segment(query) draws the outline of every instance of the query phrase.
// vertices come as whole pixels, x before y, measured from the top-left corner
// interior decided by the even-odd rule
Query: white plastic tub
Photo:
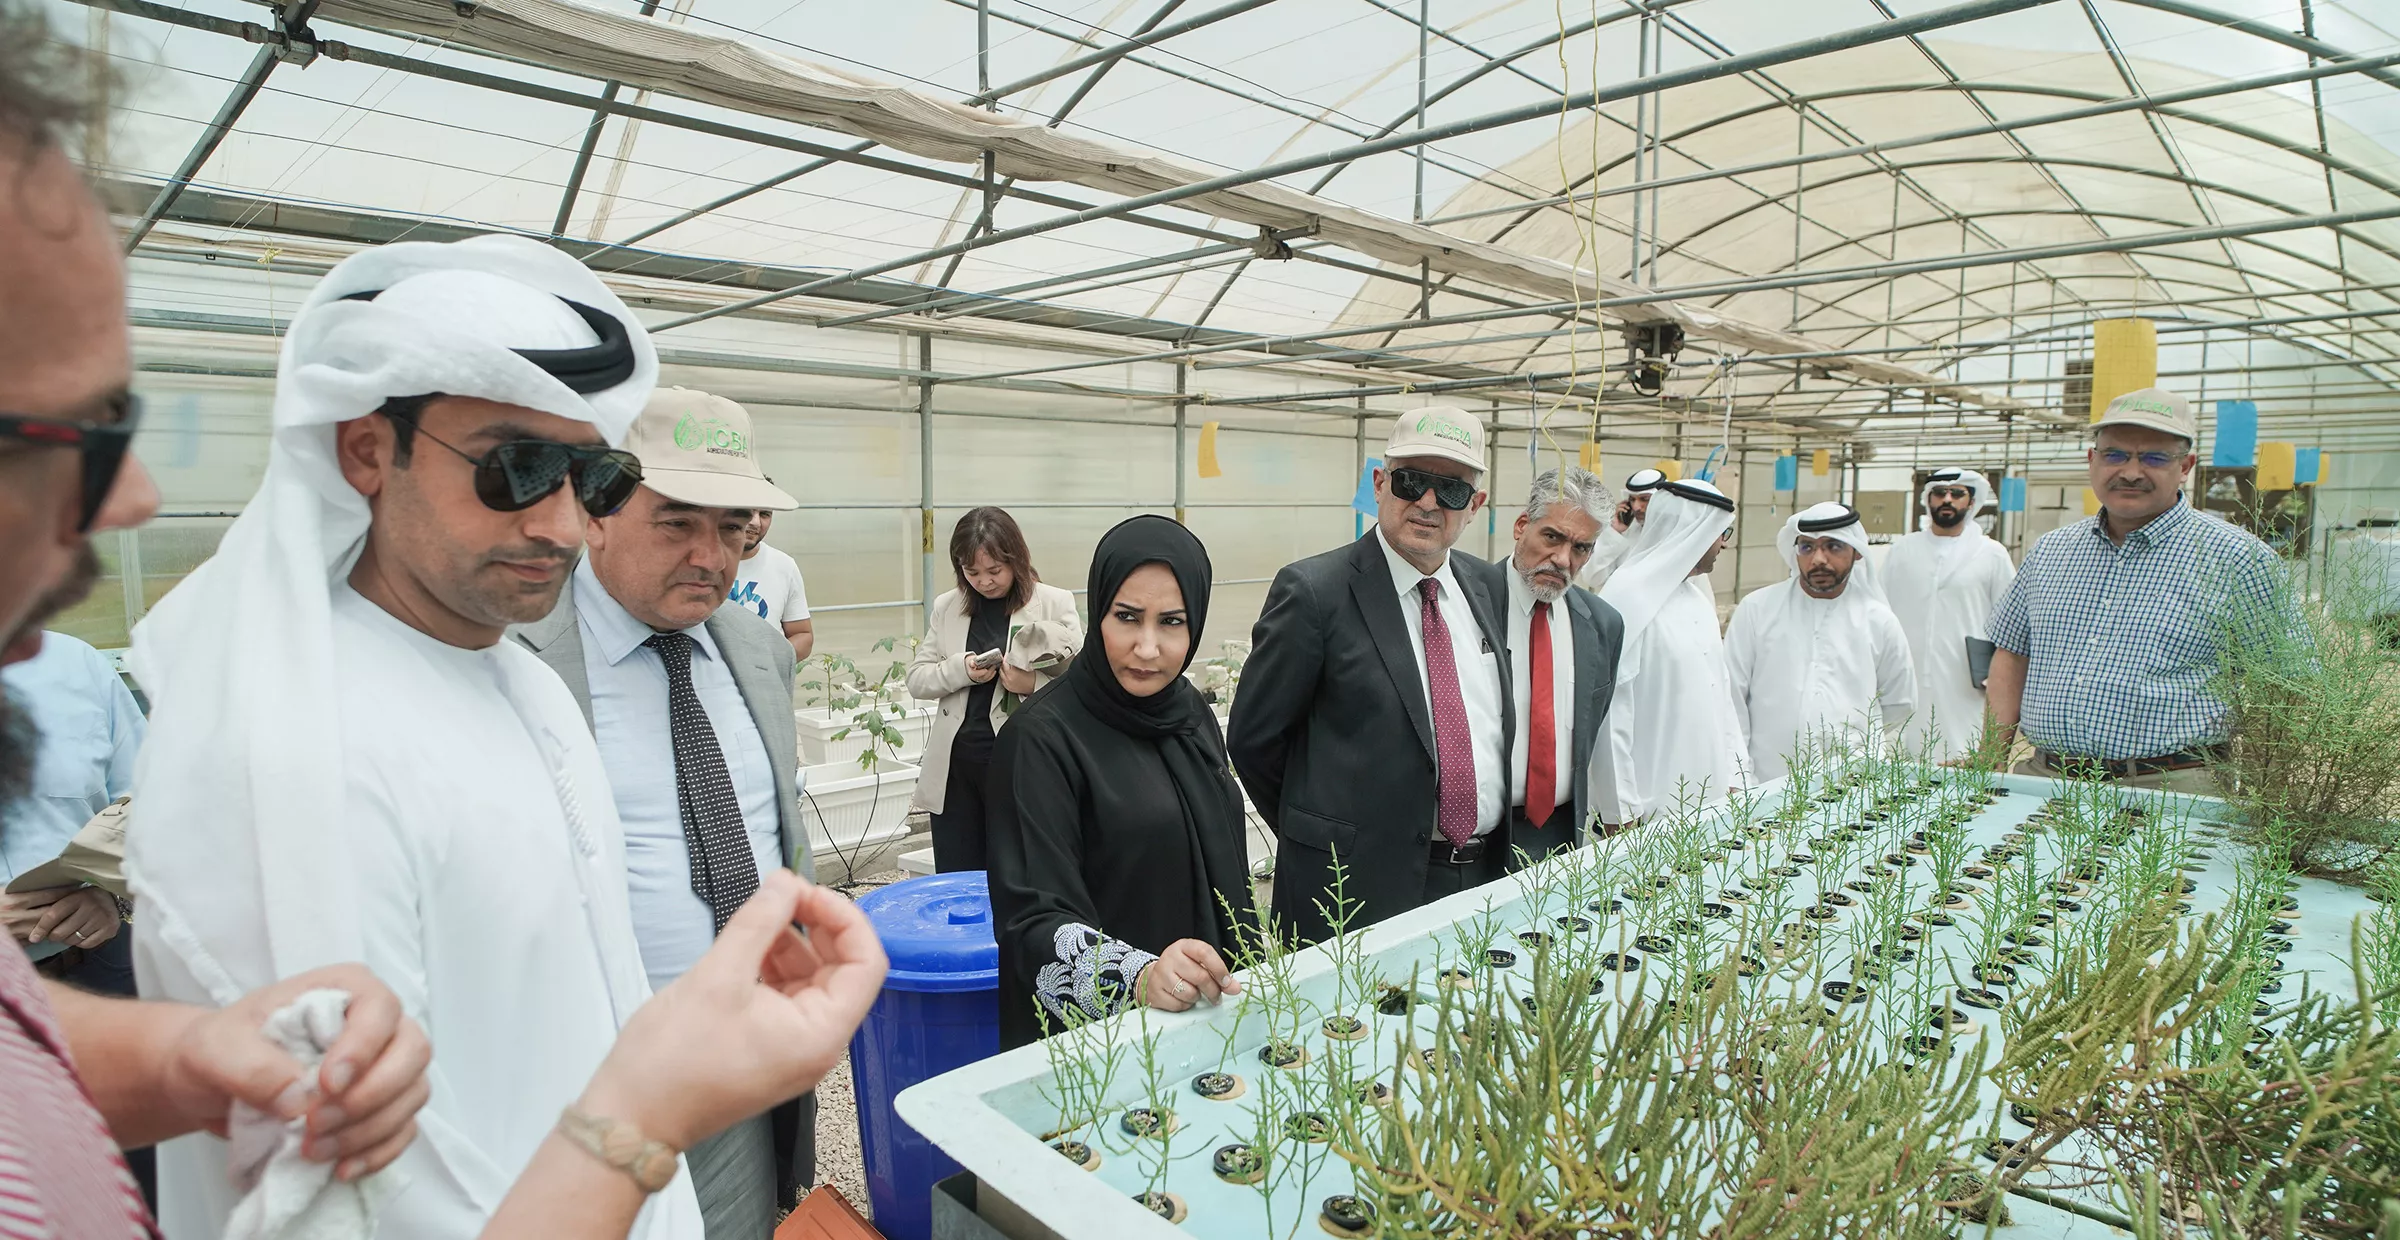
[[[886,759],[874,773],[864,770],[853,761],[807,766],[802,769],[801,811],[816,858],[855,857],[907,836],[907,811],[919,776],[919,767]]]
[[[799,759],[804,766],[854,764],[869,744],[867,735],[853,723],[858,711],[829,712],[821,708],[797,709],[794,714],[799,743]],[[883,706],[883,712],[905,739],[897,758],[913,764],[921,758],[930,732],[935,705],[911,701]]]

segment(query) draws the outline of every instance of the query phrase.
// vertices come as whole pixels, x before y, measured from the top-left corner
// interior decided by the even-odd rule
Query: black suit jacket
[[[1622,643],[1623,623],[1615,608],[1580,587],[1570,587],[1561,600],[1573,632],[1574,650],[1573,684],[1574,718],[1569,754],[1572,817],[1563,824],[1555,816],[1541,833],[1546,847],[1571,846],[1584,842],[1594,809],[1589,786],[1590,762],[1596,746],[1606,741],[1605,718],[1614,698],[1615,674]],[[1499,575],[1513,571],[1505,564],[1492,566]],[[1505,576],[1500,579],[1501,598],[1506,599]]]
[[[1430,707],[1391,574],[1376,532],[1353,543],[1285,566],[1270,586],[1232,711],[1227,737],[1228,754],[1256,809],[1279,836],[1272,908],[1285,931],[1307,943],[1327,937],[1331,928],[1318,902],[1331,903],[1334,858],[1345,868],[1344,895],[1356,905],[1349,926],[1371,924],[1421,904],[1437,814],[1437,770]],[[1453,574],[1481,632],[1453,635],[1460,657],[1494,657],[1502,686],[1503,754],[1514,734],[1505,643],[1505,598],[1491,564],[1453,550]],[[1507,848],[1505,817],[1495,845]]]

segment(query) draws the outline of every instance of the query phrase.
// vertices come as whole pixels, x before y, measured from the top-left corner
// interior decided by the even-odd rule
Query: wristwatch
[[[627,1173],[645,1193],[656,1193],[673,1181],[678,1169],[678,1151],[661,1142],[647,1138],[632,1122],[589,1115],[573,1105],[563,1109],[556,1130],[563,1137],[605,1163]]]

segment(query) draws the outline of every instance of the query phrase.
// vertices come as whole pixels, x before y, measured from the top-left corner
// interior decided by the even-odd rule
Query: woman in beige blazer
[[[963,514],[953,531],[949,551],[959,587],[934,600],[927,631],[907,673],[907,687],[916,698],[939,701],[912,807],[930,814],[937,872],[985,869],[986,807],[984,788],[995,736],[1017,704],[1064,671],[1082,642],[1082,628],[1071,593],[1039,582],[1022,531],[1003,509],[983,506]]]

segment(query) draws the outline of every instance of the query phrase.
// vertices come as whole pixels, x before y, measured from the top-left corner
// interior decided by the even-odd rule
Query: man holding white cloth
[[[1904,733],[1912,749],[1931,735],[1934,761],[1952,761],[1973,751],[1982,737],[1987,713],[1986,696],[1970,666],[1968,645],[1988,641],[1988,619],[2016,576],[2006,547],[1986,534],[1975,516],[1993,501],[1989,482],[1977,471],[1955,468],[1935,471],[1922,492],[1927,515],[1926,526],[1893,542],[1879,573],[1889,603],[1907,637],[1918,682],[1919,704]]]
[[[1752,776],[1760,781],[1779,778],[1803,745],[1825,745],[1848,739],[1875,742],[1910,716],[1916,694],[1906,638],[1879,589],[1859,513],[1843,504],[1826,501],[1796,513],[1784,524],[1777,548],[1791,574],[1786,580],[1754,592],[1737,607],[1724,637],[1735,702],[1742,711]]]
[[[157,702],[137,781],[148,804],[171,808],[131,835],[127,868],[141,908],[135,950],[144,995],[216,1005],[281,976],[331,962],[361,960],[389,982],[435,1046],[420,1140],[403,1156],[379,1233],[399,1238],[469,1237],[479,1232],[650,991],[628,913],[623,839],[598,750],[568,690],[526,649],[501,642],[504,627],[549,613],[582,544],[585,519],[622,506],[641,476],[631,455],[614,450],[654,386],[657,361],[639,320],[587,270],[555,250],[513,237],[483,237],[451,245],[403,242],[340,262],[299,307],[282,347],[268,467],[260,489],[211,559],[164,599],[135,632],[135,670]],[[178,1238],[219,1235],[235,1199],[222,1140],[195,1134],[161,1148],[162,1223]],[[634,1236],[699,1240],[702,1225],[688,1175],[680,1172],[644,1206]]]
[[[1694,804],[1719,800],[1745,784],[1743,736],[1731,692],[1709,573],[1733,531],[1734,502],[1708,481],[1664,481],[1652,490],[1642,535],[1599,595],[1623,618],[1623,641],[1605,743],[1595,747],[1593,782],[1604,827],[1621,827],[1688,798]]]

